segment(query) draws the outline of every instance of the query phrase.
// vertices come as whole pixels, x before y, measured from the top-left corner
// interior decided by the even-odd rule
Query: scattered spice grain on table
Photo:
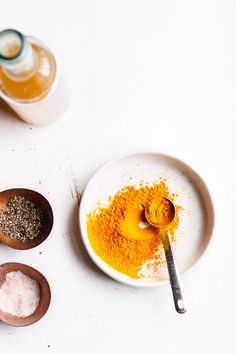
[[[95,209],[88,213],[87,220],[87,230],[90,243],[96,254],[112,267],[118,271],[133,278],[139,278],[142,265],[150,259],[157,270],[160,263],[160,255],[157,251],[162,245],[162,241],[160,233],[158,229],[148,224],[145,217],[145,206],[152,200],[156,198],[165,197],[174,202],[174,195],[171,194],[164,180],[152,185],[141,185],[140,187],[130,186],[125,187],[116,193],[110,200],[109,205],[105,207],[98,205]],[[173,241],[175,241],[175,233],[179,224],[179,212],[181,208],[177,204],[175,218],[169,226],[169,232]]]

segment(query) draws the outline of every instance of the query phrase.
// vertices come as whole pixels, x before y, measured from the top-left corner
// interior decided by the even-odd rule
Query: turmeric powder
[[[145,207],[150,201],[163,196],[173,201],[173,195],[171,195],[165,182],[162,181],[156,184],[141,186],[137,189],[134,185],[125,187],[119,191],[112,197],[110,197],[110,204],[106,207],[99,206],[87,214],[87,230],[90,243],[96,254],[108,264],[119,272],[124,274],[132,278],[139,278],[139,271],[144,263],[149,260],[154,260],[157,265],[159,260],[157,250],[162,244],[162,239],[159,230],[147,223],[145,216]],[[176,212],[175,217],[168,229],[173,241],[175,240],[174,233],[178,226],[179,222],[179,214],[178,212],[180,207],[176,206]]]
[[[153,226],[160,227],[165,227],[169,225],[172,221],[174,218],[175,214],[175,210],[174,206],[170,200],[165,197],[160,197],[153,200],[146,206],[145,211],[145,215],[147,219]]]

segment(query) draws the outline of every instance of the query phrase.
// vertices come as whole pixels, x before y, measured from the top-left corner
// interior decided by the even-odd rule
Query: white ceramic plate
[[[90,256],[97,266],[107,274],[116,280],[129,285],[138,286],[159,286],[168,282],[168,273],[165,265],[155,274],[147,278],[134,279],[118,272],[103,261],[100,257],[96,255],[91,246],[88,238],[86,226],[87,213],[96,207],[98,200],[104,205],[108,204],[107,198],[114,195],[118,190],[127,185],[134,185],[139,186],[140,181],[142,180],[151,184],[158,181],[161,178],[166,178],[166,182],[171,193],[178,193],[175,203],[180,205],[185,209],[182,213],[179,227],[176,233],[176,237],[177,241],[174,250],[177,263],[181,274],[188,272],[196,264],[208,247],[212,234],[214,219],[214,213],[211,198],[205,184],[198,174],[187,165],[179,160],[172,157],[156,153],[135,153],[122,156],[115,159],[103,166],[90,180],[83,194],[80,207],[79,217],[79,221],[82,238],[85,246]]]

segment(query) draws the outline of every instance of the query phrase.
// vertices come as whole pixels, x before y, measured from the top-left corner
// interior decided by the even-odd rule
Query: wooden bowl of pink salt
[[[25,326],[33,324],[42,318],[47,311],[50,304],[51,297],[51,293],[49,285],[45,277],[35,269],[27,265],[19,263],[7,263],[0,265],[0,320],[12,326]]]

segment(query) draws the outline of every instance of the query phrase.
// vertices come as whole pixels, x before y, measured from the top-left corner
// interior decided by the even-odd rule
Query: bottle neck
[[[0,32],[0,63],[8,73],[10,75],[17,78],[29,76],[34,70],[36,66],[37,58],[33,50],[31,45],[25,36],[23,36],[20,32],[11,29]]]

